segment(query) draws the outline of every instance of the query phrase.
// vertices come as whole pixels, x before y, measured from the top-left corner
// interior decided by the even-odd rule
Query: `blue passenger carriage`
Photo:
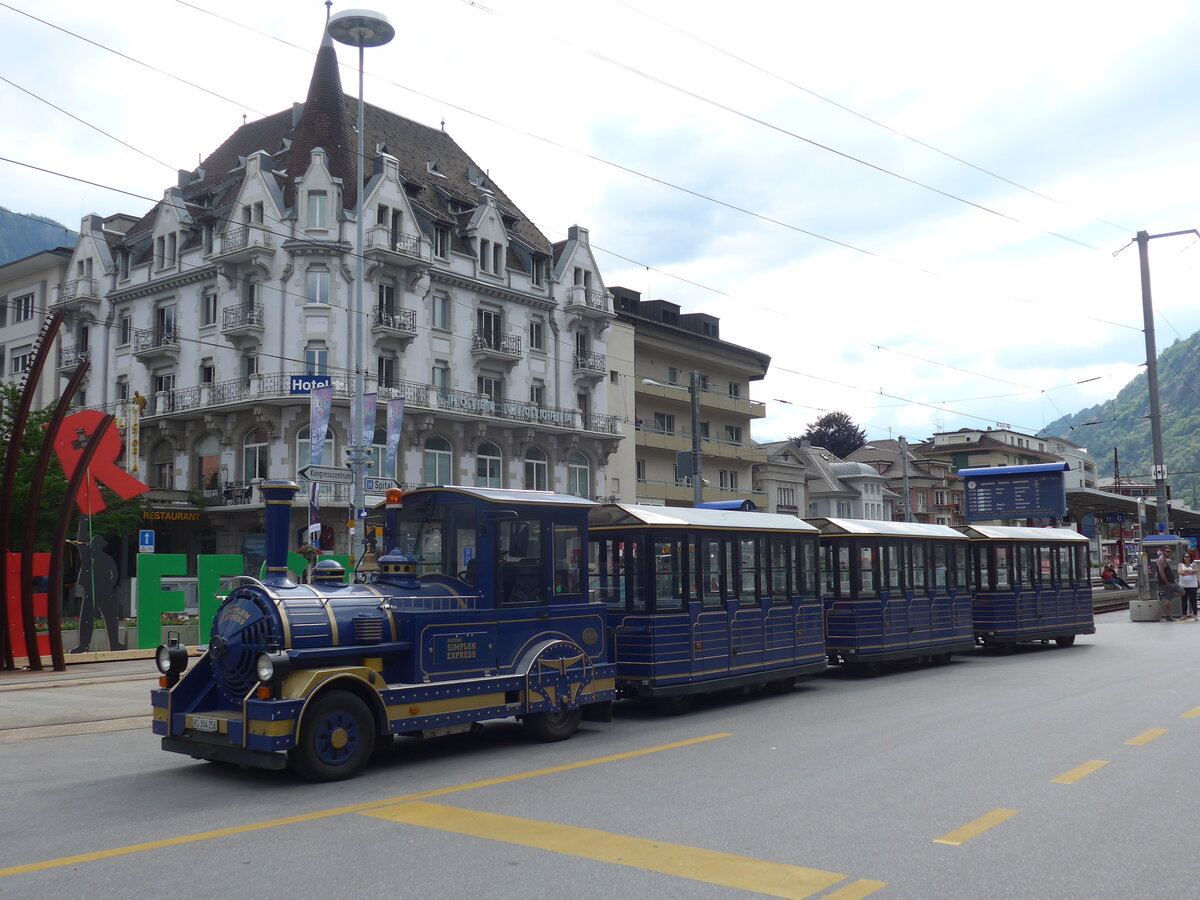
[[[1077,635],[1094,633],[1093,601],[1088,557],[1089,541],[1084,535],[1067,528],[968,525],[960,528],[971,540],[971,583],[974,593],[974,622],[976,639],[980,645],[1005,646],[1024,641],[1045,641],[1053,639],[1059,646],[1072,646]]]
[[[160,648],[158,661],[165,685],[153,693],[154,728],[165,749],[199,758],[276,769],[289,764],[308,779],[330,780],[349,776],[365,763],[379,738],[398,734],[428,737],[468,730],[482,720],[517,716],[539,740],[560,740],[573,734],[583,714],[605,720],[615,695],[613,666],[609,663],[604,605],[588,599],[584,565],[587,514],[596,504],[577,497],[550,493],[444,487],[388,492],[384,554],[373,583],[345,584],[341,567],[326,572],[319,563],[312,584],[294,584],[286,569],[288,526],[296,484],[268,481],[262,486],[267,505],[267,575],[262,581],[241,578],[216,612],[207,651],[186,674],[187,654],[177,643]]]
[[[966,581],[967,537],[947,526],[901,522],[825,518],[809,520],[820,529],[826,638],[829,662],[864,667],[907,659],[948,660],[953,652],[968,650],[974,646],[971,599]]]
[[[589,566],[593,595],[606,602],[619,695],[674,698],[760,683],[785,690],[799,677],[825,669],[821,611],[817,590],[817,530],[796,517],[755,512],[612,504],[590,511]]]

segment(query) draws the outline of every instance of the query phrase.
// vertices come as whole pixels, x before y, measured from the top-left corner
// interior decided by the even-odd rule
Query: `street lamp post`
[[[326,28],[330,37],[341,43],[358,48],[358,79],[357,152],[354,170],[356,193],[356,244],[357,274],[352,308],[354,343],[354,390],[351,413],[351,438],[348,444],[353,482],[352,507],[350,521],[356,523],[361,509],[365,508],[364,483],[366,458],[370,448],[362,443],[364,427],[364,348],[363,301],[365,274],[364,255],[363,179],[364,143],[364,48],[387,44],[395,36],[395,30],[382,13],[361,9],[351,9],[337,13],[330,18]]]

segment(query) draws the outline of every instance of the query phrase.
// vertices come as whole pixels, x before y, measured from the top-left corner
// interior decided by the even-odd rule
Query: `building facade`
[[[951,473],[949,463],[940,459],[931,459],[914,452],[910,447],[902,451],[900,441],[889,439],[871,441],[849,454],[846,460],[869,464],[886,478],[889,490],[897,496],[892,510],[894,519],[903,522],[905,515],[904,495],[906,468],[907,472],[908,508],[912,522],[953,526],[965,524],[962,480]]]
[[[767,355],[721,340],[718,319],[707,314],[682,314],[679,305],[663,300],[643,301],[635,290],[613,287],[617,321],[633,329],[635,367],[633,376],[636,498],[640,504],[690,506],[694,499],[691,476],[679,468],[679,453],[690,454],[693,448],[692,373],[697,372],[698,428],[702,458],[703,501],[750,500],[760,507],[767,506],[767,497],[754,486],[753,466],[766,461],[765,452],[751,440],[751,423],[765,415],[765,404],[749,399],[749,382],[763,379],[771,361]]]
[[[59,247],[13,261],[0,267],[0,377],[6,383],[21,385],[35,355],[38,340],[59,285],[70,282],[71,248]],[[50,356],[37,386],[32,408],[42,409],[60,396],[56,372],[66,361],[58,349]],[[86,279],[80,289],[89,290]]]
[[[311,387],[330,382],[334,395],[330,433],[317,455],[323,465],[343,467],[350,444],[357,319],[361,319],[366,393],[377,395],[379,419],[363,428],[373,449],[370,476],[406,485],[460,484],[553,490],[595,498],[611,494],[606,469],[624,434],[624,423],[608,409],[610,370],[605,336],[615,317],[584,228],[572,227],[567,240],[552,244],[449,135],[371,105],[366,106],[363,182],[355,184],[357,99],[343,93],[332,40],[323,39],[304,103],[239,128],[193,171],[185,173],[142,218],[87,216],[70,266],[87,270],[94,286],[86,293],[61,282],[54,305],[72,313],[72,333],[62,338],[62,354],[87,352],[94,362],[85,400],[137,423],[140,439],[136,459],[156,511],[187,509],[187,528],[161,527],[160,550],[255,555],[261,545],[262,501],[254,487],[264,478],[295,478],[313,455],[309,437]],[[319,490],[324,549],[356,553],[349,485],[325,484]],[[395,471],[384,472],[384,405],[403,397],[406,407]],[[358,268],[355,211],[362,190],[365,274],[361,316],[353,301]],[[301,535],[308,520],[298,508],[294,525]]]

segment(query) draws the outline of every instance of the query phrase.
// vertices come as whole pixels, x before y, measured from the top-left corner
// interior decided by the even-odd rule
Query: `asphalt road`
[[[1009,655],[972,654],[943,667],[898,669],[873,678],[832,674],[806,683],[789,695],[714,698],[688,714],[666,718],[641,705],[621,704],[613,723],[586,723],[570,742],[530,744],[515,722],[490,724],[482,735],[426,743],[406,742],[348,783],[308,786],[287,776],[201,763],[160,751],[147,726],[151,661],[93,666],[104,672],[65,687],[32,687],[18,676],[0,679],[0,897],[123,897],[149,889],[174,897],[257,896],[572,898],[654,897],[981,898],[1117,898],[1197,895],[1200,875],[1194,844],[1200,714],[1200,623],[1130,623],[1127,613],[1111,613],[1073,648],[1036,647]]]

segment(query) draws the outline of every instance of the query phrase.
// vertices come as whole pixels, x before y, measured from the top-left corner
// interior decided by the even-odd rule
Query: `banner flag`
[[[375,429],[377,393],[363,395],[363,417],[361,446],[369,453],[372,449]]]
[[[386,452],[384,470],[381,475],[388,478],[394,478],[396,471],[396,460],[404,414],[405,400],[401,398],[395,398],[388,401],[386,423]]]
[[[333,385],[313,386],[311,393],[310,428],[310,465],[321,465],[323,461],[323,451],[328,431],[332,403]],[[321,531],[319,503],[320,484],[315,481],[309,485],[309,525],[308,534],[310,543],[315,543]]]

